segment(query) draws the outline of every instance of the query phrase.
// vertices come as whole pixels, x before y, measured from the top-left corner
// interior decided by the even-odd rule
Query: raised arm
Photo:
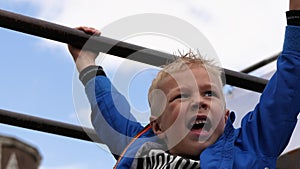
[[[95,60],[98,54],[90,51],[87,51],[75,48],[69,45],[68,47],[71,54],[73,58],[76,63],[77,70],[79,71],[79,79],[83,82],[87,96],[91,105],[92,113],[91,117],[92,123],[97,133],[101,139],[110,149],[110,151],[115,155],[116,159],[129,142],[143,127],[137,122],[130,112],[130,106],[127,101],[125,97],[118,92],[110,82],[101,66],[96,66]],[[100,35],[100,31],[93,28],[85,27],[78,27],[77,29],[84,31],[86,33],[93,35]]]
[[[252,147],[246,147],[266,156],[276,159],[285,148],[289,141],[297,122],[297,117],[300,111],[300,42],[300,10],[300,0],[290,0],[290,10],[297,10],[295,11],[287,11],[287,21],[288,25],[286,28],[285,37],[282,54],[277,61],[277,70],[270,80],[261,97],[260,102],[256,107],[254,111],[249,113],[242,121],[242,132],[241,137],[244,142],[248,142]]]

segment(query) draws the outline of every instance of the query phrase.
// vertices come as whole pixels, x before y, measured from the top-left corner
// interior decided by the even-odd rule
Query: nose
[[[205,100],[201,97],[196,98],[198,99],[194,99],[194,101],[193,101],[191,106],[193,110],[199,110],[200,109],[207,110],[208,106],[208,105]]]

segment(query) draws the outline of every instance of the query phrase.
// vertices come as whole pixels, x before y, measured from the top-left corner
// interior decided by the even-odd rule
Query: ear
[[[228,110],[227,108],[225,111],[225,124],[229,116],[230,112],[229,108]]]
[[[158,136],[158,138],[163,139],[164,139],[165,135],[160,126],[159,119],[155,118],[154,120],[153,117],[150,117],[150,122],[151,120],[150,124],[152,129],[156,136]]]

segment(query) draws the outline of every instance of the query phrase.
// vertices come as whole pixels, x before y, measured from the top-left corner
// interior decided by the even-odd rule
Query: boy
[[[227,111],[222,91],[222,85],[219,72],[214,65],[203,59],[196,59],[197,55],[190,53],[188,57],[176,61],[164,68],[153,82],[148,94],[151,110],[150,125],[143,127],[131,116],[129,106],[126,100],[110,83],[101,67],[95,65],[96,54],[85,50],[79,55],[80,50],[69,47],[71,53],[75,61],[92,108],[92,121],[95,129],[101,138],[109,147],[111,152],[119,159],[115,168],[244,168],[276,168],[276,160],[287,145],[297,121],[297,116],[300,110],[300,88],[299,84],[300,80],[300,11],[288,11],[287,15],[288,23],[282,55],[278,58],[277,71],[266,87],[257,106],[243,118],[241,128],[235,130],[232,125],[235,117],[233,112]],[[290,10],[300,10],[300,0],[290,0]],[[84,27],[78,28],[88,33],[101,34],[96,29]]]

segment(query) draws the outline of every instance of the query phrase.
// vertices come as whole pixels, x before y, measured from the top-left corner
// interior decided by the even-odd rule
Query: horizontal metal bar
[[[78,126],[61,122],[51,120],[37,117],[18,113],[11,111],[0,109],[0,123],[24,128],[50,133],[67,137],[90,141],[101,143],[103,143],[101,140],[97,135],[93,129]]]
[[[91,50],[97,52],[101,52],[113,55],[148,64],[156,66],[160,66],[167,63],[168,59],[173,58],[171,54],[166,53],[151,49],[135,45],[101,36],[91,36],[86,34],[81,31],[71,28],[53,23],[30,17],[10,12],[4,10],[0,10],[0,27],[7,28],[13,30],[56,41],[69,44],[79,48],[85,47],[85,49]],[[268,81],[264,79],[234,71],[226,69],[224,69],[227,84],[250,90],[258,92],[262,92],[264,88]]]
[[[268,82],[268,80],[262,78],[254,77],[256,76],[251,76],[245,73],[233,71],[232,70],[224,69],[225,74],[226,78],[226,83],[231,85],[234,86],[253,91],[258,92],[262,92]]]
[[[254,64],[242,70],[241,72],[245,73],[249,73],[262,67],[276,60],[278,60],[276,59],[280,56],[281,52],[279,53],[274,55],[268,58],[261,60],[261,61]]]

